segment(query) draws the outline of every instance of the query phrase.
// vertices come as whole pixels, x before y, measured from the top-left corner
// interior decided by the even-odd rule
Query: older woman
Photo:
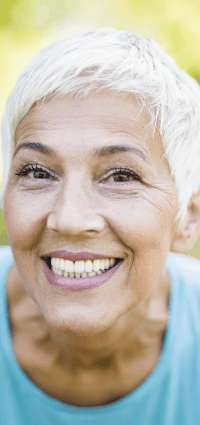
[[[173,252],[186,253],[193,247],[199,236],[200,220],[200,118],[200,89],[197,83],[177,67],[174,61],[151,40],[126,31],[101,29],[58,42],[42,50],[20,76],[8,102],[2,124],[2,142],[4,158],[4,183],[2,189],[2,199],[10,247],[0,249],[1,285],[1,340],[0,345],[1,423],[7,425],[96,424],[103,425],[195,425],[200,423],[199,399],[200,395],[200,266],[199,261]]]

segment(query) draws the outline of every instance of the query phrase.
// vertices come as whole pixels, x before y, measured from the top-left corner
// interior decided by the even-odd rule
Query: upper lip
[[[117,258],[113,256],[111,256],[101,255],[89,252],[80,252],[78,253],[68,252],[64,250],[60,251],[54,251],[47,255],[45,256],[48,257],[54,257],[61,258],[72,261],[78,261],[91,259],[98,259],[113,258]]]

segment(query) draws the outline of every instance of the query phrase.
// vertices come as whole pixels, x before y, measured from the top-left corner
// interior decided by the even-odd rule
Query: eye
[[[132,181],[142,181],[141,177],[136,173],[133,171],[129,169],[115,169],[106,179],[106,181],[111,181],[109,180],[119,183],[124,183]]]
[[[39,170],[35,170],[33,171],[29,171],[31,172],[27,173],[27,177],[28,176],[32,178],[39,179],[49,179],[50,177],[50,175],[46,172]]]
[[[50,170],[48,170],[44,167],[40,165],[36,164],[27,164],[27,165],[18,170],[17,171],[15,174],[22,177],[24,176],[25,177],[36,179],[55,179],[56,176],[54,172]]]

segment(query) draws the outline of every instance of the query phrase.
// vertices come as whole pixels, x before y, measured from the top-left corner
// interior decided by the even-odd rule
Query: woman
[[[0,250],[1,272],[1,422],[8,425],[73,424],[196,425],[200,420],[199,398],[200,394],[199,373],[200,310],[200,261],[178,254],[190,251],[199,237],[200,219],[200,205],[199,192],[200,125],[199,121],[200,91],[198,84],[176,66],[173,60],[151,40],[126,31],[101,29],[58,42],[42,50],[20,76],[8,102],[2,124],[2,142],[4,158],[4,182],[2,190],[2,200],[10,246]]]

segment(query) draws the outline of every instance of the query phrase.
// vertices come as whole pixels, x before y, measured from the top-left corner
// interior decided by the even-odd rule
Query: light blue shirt
[[[50,397],[38,388],[25,374],[15,359],[10,338],[5,289],[6,276],[10,267],[13,262],[13,258],[9,247],[0,247],[0,268],[1,272],[0,283],[0,415],[0,424],[5,425],[137,425],[200,425],[200,261],[186,256],[170,254],[167,266],[171,277],[170,314],[162,354],[154,370],[138,388],[120,400],[104,406],[88,407],[77,407],[68,405]]]

